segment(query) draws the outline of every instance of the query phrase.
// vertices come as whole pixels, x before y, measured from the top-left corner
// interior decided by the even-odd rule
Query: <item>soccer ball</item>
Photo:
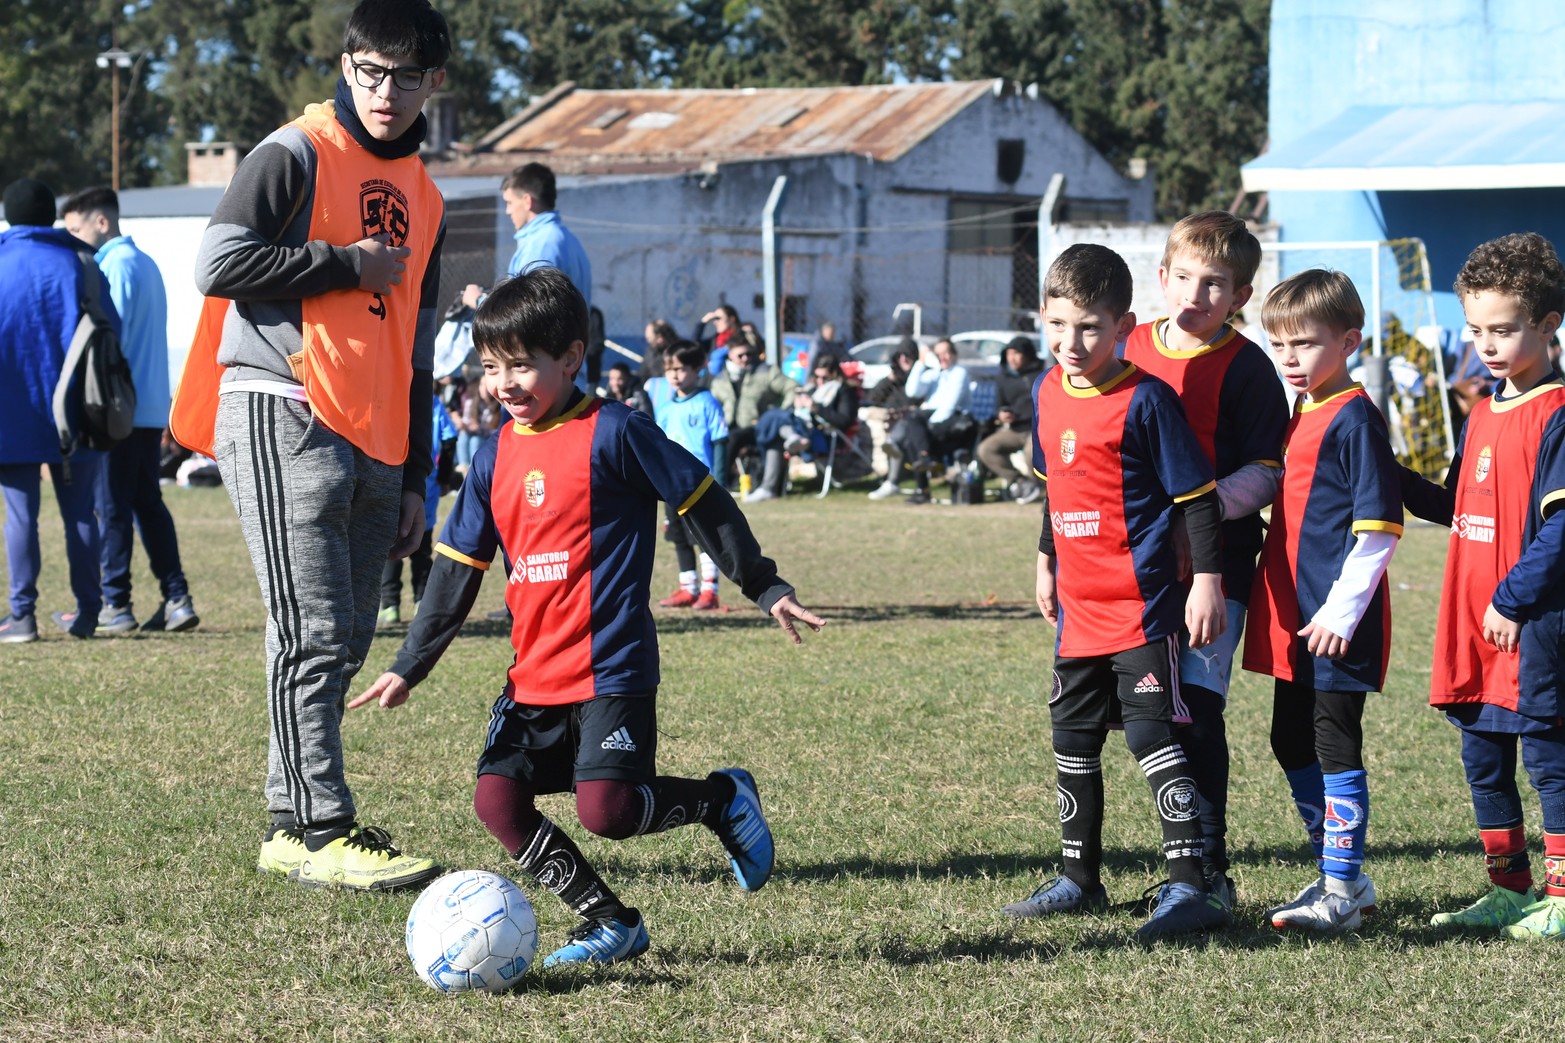
[[[444,875],[428,886],[416,900],[408,916],[405,935],[406,949],[415,970],[426,983],[446,993],[476,990],[498,993],[512,988],[532,964],[538,946],[537,925],[534,912],[525,894],[510,880],[489,872],[470,870]]]

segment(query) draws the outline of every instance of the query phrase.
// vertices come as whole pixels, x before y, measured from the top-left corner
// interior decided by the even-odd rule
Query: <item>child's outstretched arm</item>
[[[803,642],[794,623],[802,622],[818,633],[826,621],[806,609],[794,598],[795,590],[778,575],[775,562],[763,555],[743,513],[720,483],[713,482],[684,514],[702,548],[714,561],[725,576],[738,585],[743,594],[774,618],[795,644]]]
[[[412,687],[427,677],[461,628],[476,599],[484,573],[478,568],[437,553],[433,560],[425,591],[416,616],[392,666],[367,689],[347,704],[349,710],[374,702],[387,709],[400,705],[408,699]]]
[[[1454,483],[1463,465],[1463,457],[1458,453],[1451,462],[1444,485],[1439,485],[1404,466],[1399,466],[1403,504],[1408,512],[1423,520],[1449,527],[1452,523],[1455,501]]]
[[[1222,585],[1221,537],[1220,532],[1221,510],[1214,486],[1201,495],[1175,504],[1183,513],[1190,546],[1192,572],[1191,589],[1186,602],[1185,617],[1186,627],[1190,634],[1190,648],[1205,648],[1223,634],[1227,627],[1226,606]]]

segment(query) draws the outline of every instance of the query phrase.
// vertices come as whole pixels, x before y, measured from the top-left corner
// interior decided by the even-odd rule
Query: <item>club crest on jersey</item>
[[[1474,467],[1474,478],[1479,483],[1484,482],[1490,474],[1492,469],[1492,459],[1493,455],[1491,446],[1484,446],[1480,451]]]
[[[388,235],[391,246],[400,247],[405,246],[409,232],[409,207],[405,196],[395,183],[381,179],[371,179],[362,184],[360,194],[361,228],[366,237],[382,234]]]
[[[538,469],[532,469],[527,472],[524,478],[523,488],[526,501],[530,507],[537,508],[541,507],[545,499],[545,473]]]
[[[1076,430],[1068,428],[1061,433],[1060,440],[1060,448],[1061,462],[1065,465],[1071,465],[1076,457],[1077,435]]]

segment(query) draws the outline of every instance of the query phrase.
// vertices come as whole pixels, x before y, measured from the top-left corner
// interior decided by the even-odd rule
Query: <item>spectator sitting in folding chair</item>
[[[1019,335],[1007,344],[1003,353],[1003,368],[997,379],[997,427],[978,444],[977,453],[980,462],[1003,482],[1006,498],[1026,504],[1041,498],[1043,485],[1031,474],[1032,456],[1033,385],[1045,366],[1038,357],[1035,344],[1031,338]],[[1013,466],[1012,455],[1019,451],[1023,453],[1029,471],[1025,475]]]
[[[760,502],[782,496],[786,476],[784,454],[825,456],[832,451],[831,438],[844,436],[857,423],[858,389],[846,376],[836,355],[823,351],[817,358],[809,384],[795,394],[791,411],[775,407],[762,414],[756,425],[756,446],[764,452],[762,480],[745,498],[745,502]]]
[[[911,504],[929,504],[929,474],[945,469],[942,460],[946,453],[970,449],[977,429],[977,424],[970,412],[972,389],[968,371],[957,363],[956,349],[950,340],[942,339],[933,346],[932,353],[925,351],[907,375],[906,395],[923,400],[920,407],[905,414],[888,435],[885,448],[888,458],[899,457],[915,478],[917,489],[906,501]]]

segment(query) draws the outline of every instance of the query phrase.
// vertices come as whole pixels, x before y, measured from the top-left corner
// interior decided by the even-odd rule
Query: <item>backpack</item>
[[[52,413],[59,439],[65,479],[69,481],[68,457],[78,448],[108,450],[131,435],[137,401],[130,368],[114,325],[103,310],[98,291],[101,275],[91,253],[78,252],[82,267],[79,294],[80,319],[62,364],[60,377],[53,394]]]

